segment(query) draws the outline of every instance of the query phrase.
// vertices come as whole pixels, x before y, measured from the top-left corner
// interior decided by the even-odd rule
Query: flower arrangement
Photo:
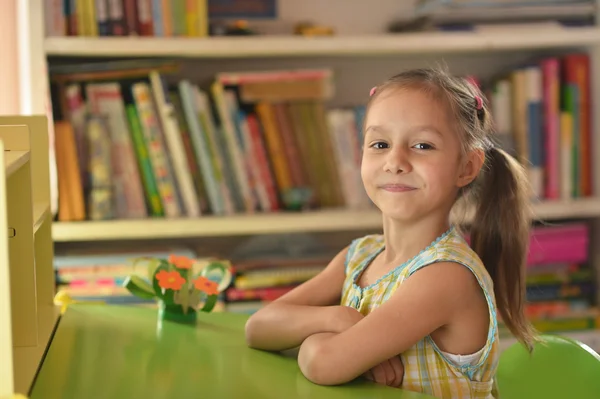
[[[131,274],[125,281],[124,285],[132,294],[145,299],[156,299],[159,305],[159,318],[181,322],[195,322],[198,311],[209,312],[214,308],[219,293],[223,291],[230,283],[232,278],[231,266],[228,261],[213,259],[194,260],[184,256],[170,255],[168,259],[146,258],[138,258],[133,261],[135,266],[142,262],[146,264],[148,280],[138,273]]]

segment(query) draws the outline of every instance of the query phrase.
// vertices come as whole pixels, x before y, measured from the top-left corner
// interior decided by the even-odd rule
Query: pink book
[[[527,260],[528,267],[535,267],[536,265],[560,263],[570,263],[574,264],[586,262],[588,259],[588,249],[589,237],[588,226],[583,223],[574,223],[560,226],[544,227],[540,227],[532,229],[530,236],[529,250]],[[467,243],[470,243],[470,237],[466,236]]]
[[[540,264],[557,263],[582,263],[588,261],[588,247],[589,239],[588,226],[583,223],[576,223],[560,226],[547,227],[532,229],[527,265],[532,266]]]
[[[558,58],[548,58],[541,61],[540,65],[542,70],[543,88],[544,125],[545,145],[544,163],[545,165],[545,197],[548,199],[556,199],[560,198],[560,163],[559,159],[560,149],[560,79],[559,61]]]
[[[279,211],[279,203],[277,190],[269,165],[268,157],[264,142],[262,138],[261,128],[258,120],[256,116],[252,114],[246,115],[246,122],[248,126],[255,158],[257,161],[261,180],[265,187],[270,206],[269,211]]]

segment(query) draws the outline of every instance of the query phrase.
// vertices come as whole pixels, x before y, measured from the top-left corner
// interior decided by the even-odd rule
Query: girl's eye
[[[385,149],[389,147],[387,143],[383,142],[376,142],[371,145],[371,148],[378,149]]]
[[[414,148],[416,148],[420,150],[429,150],[433,149],[433,146],[429,144],[425,143],[419,143],[415,145]]]

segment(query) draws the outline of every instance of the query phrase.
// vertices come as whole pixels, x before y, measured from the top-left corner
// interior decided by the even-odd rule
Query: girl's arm
[[[348,307],[336,306],[340,300],[345,274],[345,261],[348,247],[337,254],[325,269],[316,276],[269,304],[252,315],[247,322],[245,330],[247,344],[251,347],[258,349],[277,351],[298,347],[306,338],[313,334],[323,332],[339,332],[360,320],[363,316],[357,311]]]
[[[387,301],[353,326],[340,333],[325,333],[312,335],[303,342],[298,357],[299,366],[306,377],[315,383],[323,385],[335,385],[349,382],[384,361],[404,352],[424,337],[455,320],[473,299],[474,286],[478,285],[472,273],[465,267],[455,263],[439,262],[418,271],[403,283]]]

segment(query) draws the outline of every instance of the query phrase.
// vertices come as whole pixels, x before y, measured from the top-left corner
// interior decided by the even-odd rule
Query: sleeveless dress
[[[384,248],[384,239],[382,235],[368,235],[352,241],[347,255],[345,267],[346,276],[343,288],[341,304],[352,307],[366,315],[386,301],[403,282],[419,269],[436,262],[455,262],[468,268],[477,279],[485,295],[489,310],[490,323],[485,346],[475,354],[467,355],[468,361],[459,361],[460,356],[446,353],[440,350],[430,336],[425,337],[400,355],[404,368],[403,389],[424,393],[438,398],[459,399],[493,399],[494,378],[499,360],[497,317],[492,281],[480,259],[457,230],[452,227],[417,255],[403,264],[398,266],[380,278],[374,283],[363,288],[357,285],[357,281],[362,272]]]

